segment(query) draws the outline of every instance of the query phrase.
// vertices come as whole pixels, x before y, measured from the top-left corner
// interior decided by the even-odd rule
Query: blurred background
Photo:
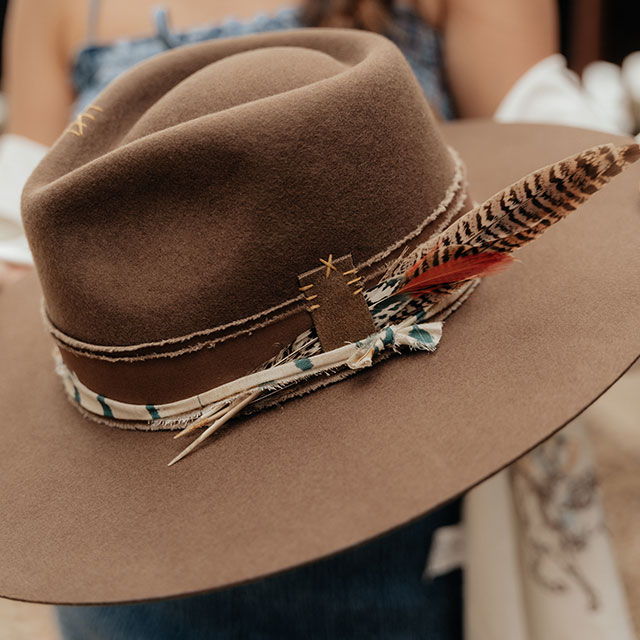
[[[590,62],[603,61],[620,66],[628,55],[640,49],[640,3],[626,0],[558,0],[558,9],[560,21],[560,44],[561,52],[566,58],[570,69],[581,75]],[[635,134],[640,130],[640,115],[640,79],[634,81],[628,80],[626,88],[635,103]],[[610,68],[605,71],[599,69],[593,82],[592,90],[606,92],[615,77],[615,71]],[[2,41],[3,29],[9,0],[0,0],[0,45]],[[603,95],[598,98],[605,104],[615,102],[615,97]],[[5,110],[0,96],[0,126],[4,120]],[[3,47],[0,47],[0,88],[2,85],[2,63]],[[598,86],[598,73],[603,76],[602,87]],[[640,67],[640,62],[636,62],[636,67]],[[640,77],[640,70],[635,74]]]
[[[606,112],[612,125],[624,125],[621,132],[638,134],[640,129],[640,55],[628,59],[629,55],[640,49],[640,3],[623,0],[557,0],[559,23],[559,44],[561,52],[567,60],[568,68],[582,76],[584,87],[593,103]],[[0,128],[6,117],[6,109],[3,105],[2,90],[2,59],[4,47],[0,47]],[[8,6],[11,0],[0,0],[0,45]],[[626,75],[621,72],[626,59]]]
[[[2,44],[3,40],[4,28],[8,0],[0,0],[0,88],[2,84],[2,62],[3,48]],[[0,122],[4,122],[5,114],[4,102],[2,98],[0,98]]]

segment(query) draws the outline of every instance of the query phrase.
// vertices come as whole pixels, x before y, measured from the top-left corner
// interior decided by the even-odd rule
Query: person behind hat
[[[355,27],[387,33],[404,51],[429,100],[441,117],[490,115],[514,81],[536,62],[557,50],[556,8],[551,0],[535,3],[525,0],[479,4],[461,0],[421,0],[415,7],[396,2],[388,6],[378,0],[363,0],[343,6],[310,0],[297,7],[267,0],[246,0],[241,4],[212,3],[200,0],[168,1],[158,10],[155,0],[131,3],[95,0],[69,0],[44,4],[30,0],[12,0],[6,32],[7,52],[4,62],[4,90],[8,93],[9,116],[0,145],[0,286],[23,276],[32,259],[20,230],[17,202],[24,181],[44,152],[74,116],[81,112],[112,79],[138,62],[180,44],[256,32],[289,29],[305,25]],[[149,30],[152,9],[156,35],[149,37],[138,37]],[[171,11],[173,26],[169,26],[167,12]],[[39,96],[47,94],[46,109]],[[237,20],[226,20],[231,12]],[[214,26],[191,28],[197,24]]]
[[[148,600],[230,586],[324,557],[416,519],[520,455],[582,409],[637,356],[632,317],[640,301],[627,284],[637,275],[632,253],[603,230],[634,232],[631,181],[609,198],[608,217],[586,213],[538,242],[539,233],[569,213],[639,156],[637,146],[602,145],[531,174],[472,211],[462,161],[444,142],[407,64],[389,41],[369,33],[314,30],[230,40],[177,50],[139,67],[114,84],[72,123],[32,176],[23,199],[25,222],[44,293],[44,320],[51,338],[34,333],[35,279],[14,287],[0,303],[9,328],[2,345],[13,376],[3,382],[4,433],[13,455],[4,461],[3,595],[57,602],[98,603]],[[448,596],[436,613],[429,605],[438,597],[420,582],[429,524],[423,519],[358,549],[276,577],[180,604],[219,619],[209,622],[282,635],[282,627],[318,637],[421,635],[428,629],[453,637],[460,632],[459,614]],[[483,190],[500,188],[551,159],[598,139],[578,132],[472,124],[448,130]],[[167,470],[168,441],[161,430],[204,425],[199,441],[247,406],[250,413],[222,430],[214,443]],[[170,629],[181,622],[174,606],[167,603],[128,611]],[[513,268],[477,289],[477,277],[507,266],[512,250],[535,239],[522,271]],[[594,265],[588,272],[575,254],[589,251]],[[56,343],[58,380],[49,357],[50,338]],[[70,625],[92,613],[69,609]],[[94,611],[103,627],[117,612]],[[593,348],[592,334],[607,336],[605,348]],[[555,402],[542,416],[538,407],[553,393]],[[252,615],[227,616],[244,603]],[[571,290],[575,304],[563,305],[565,290]],[[442,319],[451,316],[441,347]],[[292,396],[280,411],[267,408]],[[395,349],[406,353],[380,364]],[[527,402],[507,402],[517,391]],[[435,353],[406,355],[407,348]]]
[[[350,26],[388,33],[405,52],[428,97],[444,118],[490,116],[514,82],[536,62],[557,51],[557,9],[554,1],[506,0],[479,3],[468,0],[422,0],[414,5],[365,0],[343,5],[312,0],[296,5],[278,17],[283,0],[245,0],[241,3],[210,3],[205,0],[169,1],[162,3],[171,13],[175,27],[169,28],[162,20],[156,27],[156,35],[140,36],[149,32],[150,15],[156,0],[98,2],[94,0],[68,0],[44,5],[34,0],[12,0],[8,17],[4,82],[8,96],[9,118],[7,131],[50,146],[67,124],[71,115],[82,111],[108,81],[140,60],[179,44],[248,33],[305,26]],[[209,24],[220,25],[210,29],[192,26]],[[238,21],[223,22],[232,14]],[[40,98],[47,94],[46,109]],[[72,79],[69,74],[70,65],[74,70]]]
[[[494,2],[483,8],[479,17],[474,15],[476,8],[458,0],[446,4],[423,2],[415,10],[398,7],[393,8],[391,34],[405,51],[427,95],[442,117],[452,117],[454,100],[458,111],[465,115],[488,115],[513,80],[535,61],[554,50],[555,19],[552,2],[543,7],[528,2],[506,3],[501,7]],[[96,48],[95,43],[144,32],[150,7],[129,4],[121,11],[112,3],[88,2],[79,7],[64,2],[42,8],[21,0],[14,0],[10,30],[10,53],[7,84],[14,117],[10,119],[8,131],[48,143],[52,142],[67,119],[72,100],[76,112],[91,103],[97,92],[116,72],[137,61],[137,53],[146,49],[144,43],[134,41],[130,52],[114,64],[108,47]],[[224,16],[224,6],[189,2],[182,2],[170,7],[175,24],[211,21]],[[336,12],[323,16],[317,12],[319,3],[308,3],[305,10],[312,24],[335,24]],[[56,38],[52,25],[63,33],[68,53],[61,56],[48,56],[51,40]],[[448,72],[453,81],[455,95],[450,95],[449,83],[443,82],[444,70],[437,29],[446,34],[445,45]],[[496,20],[510,23],[512,28],[499,31],[506,38],[503,43],[483,36],[483,30],[493,31]],[[172,35],[158,13],[158,37],[156,43],[163,50]],[[77,96],[69,85],[66,59],[74,59],[75,77],[83,94]],[[39,103],[32,91],[36,86],[48,93],[47,110],[33,113]],[[386,20],[370,23],[366,12],[362,14],[363,26],[370,29],[388,29]],[[443,513],[444,523],[451,523],[458,519],[459,506],[453,505]],[[473,29],[476,52],[472,56],[468,34]],[[494,70],[492,74],[480,74],[476,69],[476,65]],[[47,29],[34,43],[34,29]],[[401,36],[403,31],[412,31],[411,42]],[[342,15],[338,18],[345,27],[350,17]],[[54,12],[47,21],[43,20],[43,11]],[[512,52],[507,58],[500,53],[506,47]],[[42,81],[34,82],[34,74],[43,74]],[[290,27],[292,23],[282,20],[281,28]],[[122,25],[121,15],[127,15],[126,25]],[[263,29],[259,20],[252,28]],[[276,21],[266,26],[270,29],[278,25]],[[223,28],[216,36],[227,35]],[[247,6],[247,16],[255,7]],[[123,50],[115,46],[113,54]],[[486,81],[476,83],[482,75]],[[222,11],[219,17],[211,12]]]

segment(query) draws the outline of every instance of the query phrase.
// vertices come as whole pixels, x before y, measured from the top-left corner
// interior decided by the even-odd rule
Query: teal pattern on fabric
[[[409,336],[413,339],[422,344],[431,344],[433,341],[432,336],[427,332],[421,329],[416,325],[414,325],[409,332]]]
[[[97,395],[97,399],[101,406],[103,411],[104,416],[109,418],[113,418],[113,414],[111,409],[107,403],[102,395]]]
[[[153,405],[147,405],[146,408],[150,415],[153,420],[158,419],[161,417],[158,412],[155,406]]]
[[[294,363],[296,367],[303,371],[305,371],[309,370],[313,368],[313,365],[311,361],[307,358],[303,358],[295,361]]]
[[[74,383],[73,387],[74,389],[74,398],[76,402],[76,403],[80,404],[81,402],[81,401],[78,389],[77,388]]]
[[[393,295],[375,304],[374,308],[376,312],[380,312],[382,310],[386,310],[392,313],[396,311],[402,307],[407,299],[407,295]]]

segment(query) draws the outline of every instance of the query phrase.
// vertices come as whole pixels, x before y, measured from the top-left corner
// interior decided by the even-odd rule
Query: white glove
[[[20,198],[23,187],[28,177],[47,151],[46,147],[23,137],[11,134],[0,137],[0,262],[6,262],[18,265],[29,265],[33,263],[21,223],[20,210]]]
[[[609,114],[584,90],[577,75],[568,69],[565,58],[559,54],[554,54],[537,63],[520,78],[501,102],[494,116],[497,121],[506,122],[523,122],[559,124],[604,131],[611,133],[626,133],[619,130],[619,122]]]

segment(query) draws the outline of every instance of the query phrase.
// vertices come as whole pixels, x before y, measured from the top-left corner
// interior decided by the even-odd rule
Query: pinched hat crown
[[[140,66],[116,82],[74,120],[28,182],[23,199],[25,223],[44,290],[46,322],[59,347],[58,365],[68,396],[93,418],[129,428],[218,428],[240,411],[258,408],[339,379],[402,346],[433,351],[441,336],[441,320],[467,298],[481,277],[507,265],[511,253],[568,214],[638,156],[637,146],[595,148],[532,174],[460,217],[468,200],[462,166],[455,153],[445,145],[419,87],[400,51],[382,36],[338,30],[309,30],[208,43],[175,51]]]

